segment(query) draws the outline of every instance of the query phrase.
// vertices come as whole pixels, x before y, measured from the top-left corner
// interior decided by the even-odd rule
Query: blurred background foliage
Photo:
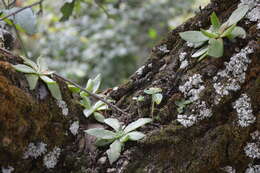
[[[43,12],[38,21],[38,33],[30,37],[23,35],[26,48],[30,56],[36,58],[40,55],[44,57],[50,69],[54,70],[62,75],[84,85],[89,78],[101,73],[103,88],[112,87],[123,82],[143,63],[148,55],[151,48],[171,30],[193,15],[199,8],[199,6],[205,6],[209,0],[71,0],[61,1],[45,0],[43,4]],[[36,1],[28,0],[22,3],[23,6]],[[61,8],[64,15],[61,13]]]

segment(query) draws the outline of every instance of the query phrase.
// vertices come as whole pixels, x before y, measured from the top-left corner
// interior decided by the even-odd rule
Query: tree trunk
[[[107,148],[101,148],[97,149],[94,145],[94,138],[85,134],[84,130],[101,125],[97,124],[93,119],[86,119],[82,113],[82,109],[77,103],[77,99],[69,91],[64,81],[57,79],[62,91],[63,101],[57,101],[51,97],[46,86],[40,82],[35,90],[30,91],[24,74],[17,72],[12,68],[11,64],[23,63],[20,58],[11,56],[1,51],[0,68],[0,162],[2,172],[29,173],[54,172],[58,173],[115,172],[183,173],[232,172],[260,172],[260,82],[259,11],[259,2],[252,0],[253,10],[238,24],[247,30],[247,37],[243,39],[238,39],[234,42],[224,40],[224,56],[218,59],[209,57],[200,62],[190,56],[195,49],[189,47],[179,36],[179,32],[209,27],[209,16],[214,10],[222,21],[226,20],[237,7],[240,1],[236,0],[213,0],[209,5],[194,17],[168,34],[167,38],[154,48],[148,60],[136,73],[132,75],[128,82],[111,91],[110,96],[116,101],[116,105],[128,112],[129,116],[121,115],[112,111],[106,112],[106,117],[115,117],[127,124],[141,117],[147,117],[151,115],[151,97],[144,94],[143,90],[152,87],[158,87],[162,89],[163,97],[162,103],[154,108],[154,122],[142,129],[148,136],[140,142],[133,142],[127,143],[118,161],[110,166],[105,152]],[[183,99],[193,101],[184,108],[182,113],[177,112],[178,106],[174,103]],[[145,95],[145,102],[135,102],[131,97]],[[79,128],[77,131],[77,123],[79,123]]]

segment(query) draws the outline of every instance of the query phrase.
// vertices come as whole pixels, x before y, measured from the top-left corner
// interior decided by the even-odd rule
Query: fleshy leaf
[[[110,149],[106,151],[109,159],[110,164],[114,164],[112,163],[115,162],[120,156],[122,145],[120,141],[119,140],[115,140],[110,146]]]
[[[81,90],[81,89],[73,85],[69,84],[68,87],[71,92],[75,93],[79,93]]]
[[[140,132],[134,131],[127,134],[127,135],[129,139],[129,140],[136,141],[141,139],[145,137],[145,134],[144,134]]]
[[[90,97],[82,97],[82,101],[81,99],[80,103],[84,108],[89,109],[91,108],[91,102],[89,98]]]
[[[35,88],[37,84],[37,82],[39,78],[39,76],[34,74],[27,74],[25,75],[27,80],[29,84],[30,90],[36,89]]]
[[[38,67],[36,63],[31,60],[27,58],[23,57],[24,63],[25,64],[31,67],[35,70],[38,70]]]
[[[210,56],[217,58],[221,57],[222,55],[223,57],[223,40],[221,38],[217,39],[212,39],[214,38],[210,39],[209,44],[208,50],[207,54]]]
[[[56,83],[57,82],[47,76],[41,75],[40,77],[45,83],[50,84]]]
[[[105,123],[109,126],[113,128],[115,131],[119,131],[121,125],[119,121],[117,119],[113,118],[108,118],[104,120],[104,124]]]
[[[231,26],[227,29],[221,34],[221,37],[226,37],[230,35],[233,31],[236,26],[236,24],[235,24]]]
[[[142,126],[143,126],[148,123],[152,122],[152,119],[150,118],[141,118],[133,122],[126,126],[126,128],[124,130],[125,133],[131,132],[132,131]]]
[[[23,73],[37,73],[35,70],[28,66],[23,64],[16,64],[18,65],[13,65],[13,66],[15,69],[16,70]]]
[[[213,12],[210,17],[211,23],[214,31],[217,31],[219,28],[221,24],[220,23],[219,19],[216,14],[217,13]]]
[[[203,42],[209,40],[209,38],[205,36],[199,31],[185,31],[187,32],[183,32],[179,33],[180,37],[184,40],[188,42],[194,43]]]
[[[161,88],[152,87],[143,91],[145,92],[145,93],[150,95],[155,94],[163,91],[162,90]]]
[[[88,109],[84,109],[83,112],[83,113],[87,119],[93,112],[94,112],[96,111],[92,108]]]
[[[202,29],[200,29],[202,34],[206,36],[206,37],[213,38],[217,38],[218,36],[218,34],[213,33],[209,31]]]
[[[95,145],[99,147],[105,146],[108,145],[114,141],[114,139],[98,139],[97,141],[96,139]]]
[[[105,117],[100,113],[98,112],[94,112],[94,116],[97,121],[101,123],[105,123],[104,122]]]
[[[157,94],[153,94],[152,97],[153,101],[156,102],[156,103],[158,106],[161,102],[163,97],[162,94],[158,93]]]
[[[98,75],[92,80],[93,84],[92,92],[95,93],[97,92],[100,86],[101,82],[101,75],[100,74]]]
[[[58,84],[57,83],[57,82],[53,83],[46,83],[48,88],[51,93],[51,94],[54,98],[58,100],[62,100],[62,97],[60,89]]]
[[[228,37],[229,39],[233,39],[237,37],[244,38],[246,37],[246,31],[241,27],[236,26],[232,32]]]
[[[207,52],[208,48],[208,46],[205,46],[203,47],[198,50],[193,54],[192,55],[191,57],[198,57],[202,55]]]
[[[237,23],[238,22],[244,17],[249,9],[249,6],[247,5],[241,4],[243,5],[239,5],[239,7],[232,13],[227,22],[227,26],[230,26]]]
[[[113,139],[117,136],[116,135],[114,132],[107,130],[106,130],[102,128],[92,128],[94,129],[85,130],[86,133],[90,135],[94,136],[101,139]]]

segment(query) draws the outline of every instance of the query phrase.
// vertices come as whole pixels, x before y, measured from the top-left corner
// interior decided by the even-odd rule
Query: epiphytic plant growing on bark
[[[61,100],[62,98],[59,86],[56,81],[47,76],[51,76],[54,72],[53,71],[49,71],[42,62],[40,57],[39,56],[36,63],[27,58],[23,58],[24,62],[24,64],[20,64],[14,65],[12,66],[18,71],[26,74],[26,78],[28,82],[30,89],[30,90],[34,90],[37,84],[39,78],[46,84],[52,96],[58,100]]]
[[[125,143],[130,140],[131,141],[137,141],[146,136],[142,133],[134,130],[144,125],[151,122],[153,120],[150,118],[141,118],[125,126],[120,122],[116,119],[112,118],[107,118],[109,119],[104,119],[104,123],[111,127],[115,130],[115,132],[101,128],[95,128],[87,130],[84,131],[90,135],[97,137],[96,144],[98,147],[109,145],[110,143],[110,147],[106,152],[108,156],[110,164],[111,164],[117,160],[120,156],[120,154]]]
[[[221,24],[215,12],[212,13],[210,17],[211,24],[210,28],[206,30],[202,29],[199,30],[201,31],[190,31],[182,32],[179,34],[182,39],[186,41],[194,47],[197,48],[202,47],[194,53],[193,52],[192,57],[196,58],[200,58],[198,60],[203,60],[206,56],[210,56],[216,58],[222,57],[224,51],[223,38],[227,37],[230,41],[237,37],[245,38],[246,36],[246,32],[242,27],[236,26],[239,21],[243,18],[249,9],[248,5],[241,5],[234,11],[226,22],[221,25]]]
[[[154,108],[155,104],[155,102],[158,106],[161,102],[163,97],[161,93],[162,91],[162,89],[160,88],[151,87],[151,88],[144,90],[145,93],[152,96],[152,102],[151,115],[153,119]]]

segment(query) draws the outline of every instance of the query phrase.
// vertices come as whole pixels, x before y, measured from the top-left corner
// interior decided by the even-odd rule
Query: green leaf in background
[[[153,94],[152,97],[152,99],[158,106],[161,102],[163,97],[162,94],[158,93],[157,94]]]
[[[13,65],[13,66],[15,69],[16,70],[23,73],[36,73],[36,71],[30,67],[26,65],[22,64],[16,64],[18,65]]]
[[[86,133],[90,135],[94,136],[101,139],[113,139],[117,136],[116,135],[114,132],[107,130],[106,130],[102,128],[92,128],[94,129],[85,130]]]
[[[76,0],[71,1],[73,2],[67,2],[62,6],[60,11],[61,11],[63,16],[61,17],[60,21],[64,21],[68,20],[71,15],[72,15],[74,7],[75,1]]]
[[[219,35],[203,29],[200,29],[202,34],[206,36],[206,37],[213,38],[217,38]]]
[[[98,112],[94,112],[94,117],[98,122],[103,123],[104,123],[104,121],[105,117],[100,113]]]
[[[130,132],[148,123],[152,122],[152,119],[150,118],[141,118],[129,124],[124,130],[125,134],[126,133]]]
[[[216,14],[217,13],[213,12],[210,17],[211,22],[213,29],[213,31],[217,31],[219,29],[221,24],[220,23],[219,19]]]
[[[115,140],[110,146],[110,148],[111,149],[107,150],[107,154],[109,159],[110,164],[111,164],[117,160],[120,156],[122,145],[120,141],[119,140]]]
[[[39,78],[39,76],[34,74],[27,74],[25,75],[27,80],[29,84],[30,90],[34,90],[37,84],[37,82]]]
[[[221,38],[217,39],[212,38],[212,39],[209,40],[209,45],[207,54],[210,56],[217,58],[221,57],[222,55],[223,57],[223,40]]]
[[[185,31],[187,32],[183,32],[179,33],[180,36],[183,40],[193,43],[203,42],[209,40],[209,38],[204,35],[199,31]]]
[[[28,8],[14,15],[11,19],[12,21],[13,19],[14,24],[18,25],[22,28],[23,28],[26,33],[31,35],[36,33],[37,29],[36,24],[36,17],[31,8]],[[10,14],[20,9],[20,8],[15,7],[7,11],[7,14]]]
[[[229,36],[232,32],[236,26],[236,24],[234,24],[231,26],[222,33],[221,36],[222,38],[225,37]]]
[[[108,118],[104,120],[104,123],[111,127],[116,131],[119,131],[121,126],[120,122],[116,119],[114,118]]]
[[[240,5],[239,5],[237,9],[232,13],[227,22],[227,26],[230,26],[237,23],[238,22],[244,17],[249,9],[249,6],[247,5],[242,4]]]
[[[200,57],[202,55],[207,52],[208,48],[208,45],[207,45],[203,47],[198,50],[194,53],[193,53],[191,57],[196,58],[196,57]]]
[[[150,38],[155,40],[157,37],[157,31],[153,28],[149,28],[148,33],[148,34]]]
[[[244,38],[246,37],[246,31],[241,27],[236,26],[233,31],[232,31],[230,35],[226,36],[230,39],[233,39],[237,37]]]

